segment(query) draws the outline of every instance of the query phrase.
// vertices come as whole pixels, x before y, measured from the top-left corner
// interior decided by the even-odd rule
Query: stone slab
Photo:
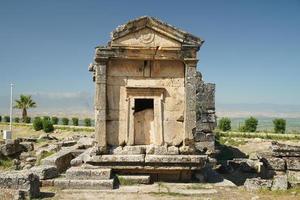
[[[150,184],[150,176],[146,175],[118,175],[118,178],[121,185],[124,184],[124,185],[128,184],[126,185],[142,184]]]
[[[49,165],[39,165],[41,166],[36,166],[30,169],[30,171],[34,173],[39,176],[41,180],[51,179],[57,177],[59,174],[58,170],[55,166]]]
[[[300,157],[289,157],[284,160],[286,160],[287,170],[289,170],[300,171]]]
[[[246,179],[246,180],[244,184],[245,189],[249,191],[253,191],[258,190],[267,189],[267,190],[271,189],[272,185],[272,180],[268,180],[259,178],[250,178]]]
[[[296,187],[300,185],[300,171],[287,171],[288,181],[288,182],[292,187]]]
[[[12,172],[6,172],[0,173],[0,188],[3,189],[7,189],[20,190],[25,192],[28,196],[32,198],[39,197],[40,193],[39,177],[35,174],[27,171],[14,171]]]
[[[71,148],[65,148],[54,154],[46,158],[41,161],[42,165],[51,165],[56,167],[60,173],[61,173],[70,167],[70,162],[74,157],[73,153],[72,152],[76,149],[73,147],[69,147]]]
[[[117,162],[128,163],[137,163],[144,162],[145,158],[145,155],[141,154],[142,155],[109,155],[93,156],[89,162],[107,163],[113,163]]]
[[[55,180],[54,181],[54,186],[63,189],[82,189],[101,190],[108,190],[113,189],[114,183],[114,179],[106,180],[75,180],[61,179],[57,179]]]
[[[280,158],[272,157],[268,157],[270,158],[264,158],[262,159],[263,163],[267,166],[267,169],[271,170],[284,171],[286,167],[286,164],[284,159]]]
[[[86,169],[79,167],[70,167],[66,172],[66,177],[67,179],[76,180],[106,180],[110,179],[111,175],[111,169],[97,168],[99,169]]]
[[[287,175],[278,175],[274,177],[273,180],[271,190],[287,190],[288,188],[288,182]]]
[[[182,164],[180,163],[189,164],[198,164],[203,165],[205,164],[207,160],[207,156],[203,155],[146,155],[145,160],[146,163],[175,163]]]

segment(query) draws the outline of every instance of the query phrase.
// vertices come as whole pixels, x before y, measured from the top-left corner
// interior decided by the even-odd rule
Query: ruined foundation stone
[[[39,197],[40,193],[39,181],[39,177],[35,174],[31,172],[25,171],[18,171],[14,172],[6,172],[0,173],[0,190],[3,189],[9,189],[18,191],[22,191],[25,195],[31,198],[34,198]]]

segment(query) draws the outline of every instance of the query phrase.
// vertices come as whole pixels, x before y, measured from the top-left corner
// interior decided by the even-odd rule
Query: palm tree
[[[36,107],[36,103],[32,100],[30,95],[26,96],[21,94],[19,100],[15,100],[16,104],[14,107],[14,108],[21,109],[22,111],[22,121],[24,122],[27,117],[27,109],[31,108],[35,108]]]

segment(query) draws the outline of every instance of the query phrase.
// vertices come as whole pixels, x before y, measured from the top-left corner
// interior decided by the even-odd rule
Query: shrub
[[[67,118],[62,118],[62,124],[64,125],[68,125],[69,123],[69,119]]]
[[[273,120],[274,129],[275,133],[285,133],[286,129],[286,120],[281,118],[278,118]]]
[[[15,123],[19,123],[20,122],[20,118],[18,117],[17,116],[14,120]]]
[[[50,117],[48,116],[43,116],[43,120],[50,120]]]
[[[8,116],[4,116],[4,122],[10,122],[10,117]]]
[[[2,120],[2,116],[0,114],[0,123]]]
[[[54,117],[51,118],[51,120],[52,124],[57,125],[59,120],[59,118],[58,118],[54,116]]]
[[[91,126],[91,119],[89,118],[85,118],[84,121],[84,125],[87,126]]]
[[[43,129],[45,133],[49,133],[54,131],[54,127],[51,121],[49,120],[43,119],[42,122]]]
[[[33,127],[35,131],[38,131],[43,129],[43,123],[40,117],[35,117],[33,123]]]
[[[43,129],[43,123],[41,118],[39,117],[35,117],[32,124],[33,128],[35,131],[39,131]]]
[[[28,117],[24,117],[26,118],[22,121],[25,123],[30,123],[31,122],[31,118],[27,116]]]
[[[251,117],[245,120],[245,122],[244,127],[241,128],[245,131],[243,132],[255,132],[257,128],[258,122],[258,120],[256,119],[257,118]]]
[[[74,126],[78,126],[79,124],[79,119],[77,118],[72,118],[72,123]]]
[[[223,119],[222,117],[219,121],[219,129],[222,131],[230,131],[231,129],[231,120],[229,118],[225,117]]]

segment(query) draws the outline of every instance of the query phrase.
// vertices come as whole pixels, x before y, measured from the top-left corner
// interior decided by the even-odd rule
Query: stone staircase
[[[71,167],[66,171],[65,175],[66,176],[62,178],[58,178],[54,180],[53,185],[62,189],[81,189],[102,190],[109,190],[114,189],[115,182],[111,175],[111,169],[107,169],[96,167],[91,168],[75,167]]]

